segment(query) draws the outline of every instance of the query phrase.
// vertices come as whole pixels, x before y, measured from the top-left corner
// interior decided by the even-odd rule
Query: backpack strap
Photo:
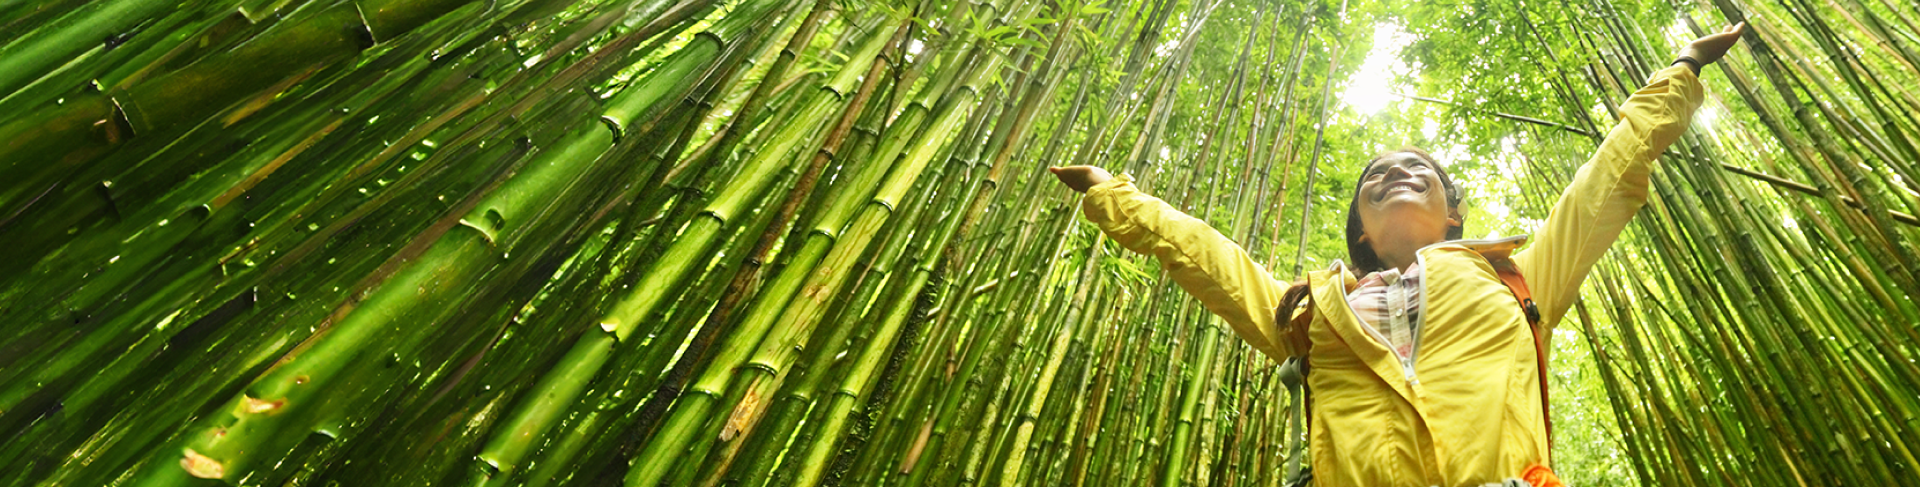
[[[1310,466],[1301,461],[1307,449],[1306,437],[1311,436],[1312,394],[1305,381],[1310,371],[1308,358],[1311,342],[1308,330],[1313,321],[1317,304],[1310,287],[1302,310],[1296,315],[1288,317],[1294,310],[1279,310],[1280,318],[1288,322],[1287,338],[1300,353],[1285,360],[1280,367],[1280,377],[1283,383],[1296,398],[1287,430],[1287,462],[1282,471],[1287,475],[1282,485],[1286,487],[1306,487],[1314,481]]]
[[[1547,343],[1541,315],[1525,280],[1512,260],[1503,256],[1498,258],[1489,259],[1498,276],[1522,307],[1534,340],[1542,414],[1550,449],[1552,445],[1552,424],[1550,409],[1547,364]]]

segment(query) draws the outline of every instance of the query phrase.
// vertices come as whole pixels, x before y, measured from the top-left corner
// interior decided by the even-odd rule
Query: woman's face
[[[1385,156],[1371,163],[1363,173],[1356,204],[1366,239],[1373,244],[1395,240],[1421,246],[1445,240],[1449,226],[1458,224],[1450,214],[1446,191],[1437,168],[1430,162],[1413,153],[1401,152]]]

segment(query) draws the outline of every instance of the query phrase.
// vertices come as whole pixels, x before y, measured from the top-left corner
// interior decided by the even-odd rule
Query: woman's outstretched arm
[[[1176,283],[1200,301],[1207,309],[1224,319],[1237,334],[1258,350],[1277,361],[1298,353],[1276,321],[1276,308],[1285,290],[1263,267],[1248,256],[1242,248],[1202,221],[1180,212],[1161,200],[1140,192],[1126,175],[1115,177],[1100,168],[1089,166],[1053,167],[1053,173],[1072,189],[1086,193],[1082,206],[1087,218],[1118,243],[1132,251],[1156,257]]]
[[[1649,177],[1655,160],[1686,131],[1695,110],[1702,103],[1703,89],[1697,77],[1697,70],[1721,58],[1738,40],[1744,29],[1744,23],[1692,42],[1672,65],[1654,74],[1648,84],[1632,95],[1620,108],[1621,118],[1590,159],[1579,171],[1553,207],[1546,222],[1534,233],[1532,245],[1513,257],[1526,279],[1547,326],[1554,326],[1578,297],[1579,287],[1593,265],[1600,259],[1648,198]]]

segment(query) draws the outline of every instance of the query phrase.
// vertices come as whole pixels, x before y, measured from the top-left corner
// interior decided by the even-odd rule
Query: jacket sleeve
[[[1155,257],[1176,283],[1200,301],[1206,308],[1226,321],[1237,335],[1273,360],[1282,360],[1295,353],[1276,323],[1275,310],[1285,289],[1239,246],[1202,221],[1180,212],[1161,200],[1142,193],[1133,185],[1130,177],[1123,174],[1089,189],[1083,202],[1085,216],[1107,235],[1129,250]]]
[[[1621,117],[1590,160],[1580,168],[1570,184],[1559,197],[1543,226],[1534,233],[1532,246],[1514,255],[1514,261],[1525,277],[1547,328],[1556,325],[1579,295],[1579,287],[1591,268],[1604,254],[1648,198],[1649,178],[1655,160],[1687,130],[1694,111],[1702,103],[1703,89],[1694,72],[1683,66],[1671,66],[1654,74],[1650,83],[1633,94],[1620,108]]]

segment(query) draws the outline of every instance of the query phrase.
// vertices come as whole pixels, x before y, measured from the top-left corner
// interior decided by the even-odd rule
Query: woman
[[[1051,169],[1064,184],[1085,194],[1085,216],[1127,249],[1157,257],[1177,283],[1222,318],[1253,347],[1276,359],[1306,355],[1313,395],[1309,444],[1315,483],[1322,486],[1459,486],[1491,484],[1518,477],[1537,485],[1557,484],[1547,466],[1549,452],[1535,343],[1525,315],[1491,265],[1510,262],[1530,285],[1543,328],[1550,332],[1578,296],[1580,283],[1647,198],[1651,164],[1686,128],[1703,95],[1697,70],[1721,58],[1741,36],[1744,23],[1691,42],[1679,58],[1621,105],[1622,118],[1563,194],[1527,249],[1511,254],[1526,237],[1489,241],[1460,241],[1459,193],[1436,160],[1414,148],[1375,157],[1365,169],[1350,206],[1346,233],[1352,268],[1338,262],[1286,290],[1240,248],[1204,223],[1136,190],[1129,178],[1086,165]]]

